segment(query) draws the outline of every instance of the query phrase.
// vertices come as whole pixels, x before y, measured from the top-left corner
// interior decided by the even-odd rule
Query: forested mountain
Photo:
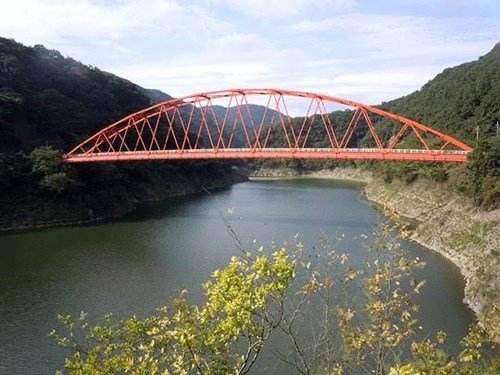
[[[279,121],[280,117],[283,117],[284,115],[272,109],[269,109],[261,105],[249,104],[243,104],[238,107],[234,106],[228,108],[217,105],[212,106],[215,115],[219,120],[219,124],[226,120],[226,127],[224,132],[227,136],[229,138],[233,129],[235,129],[234,135],[234,139],[231,144],[232,147],[245,147],[248,143],[242,127],[246,126],[248,130],[248,136],[252,142],[254,135],[259,129],[262,123],[262,129],[267,129],[271,124]],[[239,107],[241,111],[237,111]]]
[[[109,124],[129,114],[153,104],[173,99],[170,95],[154,89],[145,89],[131,82],[93,67],[82,64],[71,58],[62,56],[58,51],[47,49],[40,45],[30,48],[11,40],[0,38],[0,153],[10,153],[22,150],[28,152],[37,146],[47,145],[63,150],[68,150],[82,140]],[[248,125],[250,114],[255,123],[259,125],[266,107],[250,104],[241,115]],[[228,111],[228,120],[231,125],[239,116],[234,108],[229,109],[219,106],[214,106],[214,113],[222,120]],[[195,120],[201,118],[201,109],[185,105],[180,112],[187,118],[193,111]],[[267,110],[266,121],[278,115],[275,111]]]
[[[134,208],[137,202],[199,191],[206,187],[225,186],[242,177],[234,174],[230,166],[223,163],[206,162],[158,163],[87,165],[66,165],[61,162],[60,152],[69,150],[78,143],[105,126],[154,103],[171,99],[169,95],[157,90],[144,89],[129,81],[63,56],[57,51],[38,45],[32,48],[8,39],[0,38],[0,229],[9,229],[80,222],[120,215]]]
[[[500,41],[491,51],[477,60],[454,67],[448,68],[424,85],[421,89],[406,96],[384,103],[380,107],[389,111],[400,114],[440,130],[472,144],[476,141],[476,131],[479,126],[480,136],[492,135],[496,130],[496,122],[500,120]]]
[[[84,65],[70,58],[65,58],[57,51],[47,49],[39,45],[32,48],[26,47],[12,40],[0,39],[0,152],[31,151],[35,146],[50,145],[57,149],[67,149],[81,140],[83,136],[92,134],[103,126],[132,112],[150,104],[150,98],[137,85],[94,67]]]
[[[388,181],[395,177],[410,182],[420,176],[443,182],[449,179],[458,191],[472,197],[476,203],[488,208],[498,207],[500,203],[500,137],[497,133],[496,123],[500,120],[500,42],[490,52],[475,61],[446,69],[424,85],[421,89],[406,96],[383,103],[377,107],[409,118],[439,130],[471,145],[475,149],[466,167],[449,164],[420,163],[368,162],[356,164],[374,171]],[[302,171],[332,167],[339,162],[315,162],[298,160],[286,161],[272,161],[260,162],[260,165],[271,167],[287,166]],[[373,139],[365,123],[361,121],[347,147],[375,147]],[[333,111],[329,116],[331,123],[335,124],[337,134],[343,134],[353,114],[351,110]],[[379,136],[387,142],[399,129],[395,127],[386,119],[373,117]],[[322,126],[316,126],[310,134],[308,147],[328,147],[328,138]],[[408,132],[405,143],[411,148],[416,140],[414,134]],[[282,139],[270,139],[276,147],[285,147]],[[300,129],[301,118],[292,119],[296,129]]]
[[[446,69],[426,84],[419,90],[406,96],[378,105],[377,107],[409,118],[427,125],[468,143],[473,146],[477,143],[477,135],[484,137],[495,135],[496,129],[496,122],[500,120],[500,42],[490,52],[478,60],[460,65],[456,67]],[[361,120],[348,146],[353,147],[359,146],[370,147],[375,147],[365,122]],[[346,128],[353,115],[353,110],[333,111],[329,116],[331,123],[335,125],[337,136],[344,134]],[[398,131],[400,127],[395,127],[386,119],[372,115],[372,119],[376,124],[379,136],[386,141]],[[328,138],[322,126],[315,126],[311,134],[309,147],[315,147],[328,146]],[[296,117],[293,121],[298,130],[303,119]],[[277,147],[283,147],[282,141],[276,140]],[[409,131],[408,138],[415,137]]]
[[[243,119],[245,124],[249,124],[252,121],[258,127],[261,123],[268,124],[275,122],[282,116],[284,115],[272,109],[263,106],[252,104],[247,105],[249,106],[242,107],[241,116]],[[227,118],[228,122],[232,124],[236,120],[240,120],[240,113],[238,113],[237,107],[230,107],[228,112],[226,107],[218,106],[213,106],[214,110],[216,114],[219,118],[225,118],[227,110]]]
[[[500,207],[500,136],[496,125],[500,120],[500,43],[497,43],[491,51],[477,60],[446,69],[423,86],[420,90],[398,99],[384,103],[380,107],[391,112],[397,113],[428,125],[463,141],[475,148],[466,166],[456,166],[447,164],[433,165],[418,163],[400,163],[376,165],[375,169],[382,172],[389,181],[394,176],[410,182],[421,175],[440,181],[448,181],[458,192],[472,197],[477,204],[490,209]]]

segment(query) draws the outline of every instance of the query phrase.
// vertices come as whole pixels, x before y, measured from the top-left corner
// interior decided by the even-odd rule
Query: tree
[[[255,362],[271,332],[280,324],[286,292],[295,275],[295,263],[289,259],[285,250],[281,250],[269,256],[260,253],[254,260],[248,255],[241,258],[233,257],[226,269],[214,271],[212,279],[203,285],[206,301],[202,306],[189,305],[186,299],[187,291],[183,292],[172,302],[172,306],[160,308],[157,315],[142,320],[134,318],[118,321],[111,315],[107,315],[102,326],[91,326],[83,312],[76,323],[70,316],[59,317],[70,333],[66,337],[58,335],[55,331],[51,333],[61,346],[71,349],[74,355],[65,362],[65,370],[59,373],[83,374],[246,374]],[[84,338],[81,343],[77,337]]]
[[[369,248],[373,254],[374,259],[371,266],[363,276],[360,284],[360,288],[364,297],[361,306],[356,311],[349,307],[341,307],[337,309],[339,324],[341,330],[346,351],[346,364],[353,369],[373,368],[374,373],[382,375],[386,373],[390,364],[395,362],[397,356],[407,340],[415,334],[417,327],[417,320],[413,317],[420,307],[413,301],[412,295],[419,293],[425,284],[425,280],[418,281],[411,275],[415,269],[423,267],[424,263],[417,259],[408,259],[405,253],[399,250],[399,242],[386,241],[392,229],[392,225],[384,225],[382,229],[382,234],[378,236]],[[359,272],[351,276],[346,272],[345,280],[351,280],[358,276]]]
[[[419,307],[413,300],[413,296],[418,293],[425,284],[424,280],[418,281],[412,276],[413,271],[425,265],[418,259],[409,259],[400,246],[394,231],[399,228],[401,236],[408,236],[408,232],[403,223],[399,224],[395,212],[386,211],[387,215],[395,220],[380,225],[378,232],[374,239],[367,247],[369,254],[365,267],[357,268],[350,264],[348,255],[334,251],[324,238],[321,242],[319,261],[314,265],[309,262],[303,264],[309,275],[301,290],[298,300],[292,307],[287,309],[283,318],[285,335],[291,340],[292,353],[283,353],[279,356],[302,374],[318,374],[368,373],[385,374],[391,366],[396,362],[404,348],[409,346],[409,339],[416,333],[417,321],[413,316]],[[313,340],[300,340],[298,316],[315,317],[315,324],[310,324]],[[311,312],[304,311],[304,307],[313,301],[316,306]]]
[[[51,191],[60,193],[66,189],[72,182],[72,181],[68,174],[68,166],[63,163],[61,153],[47,146],[43,146],[34,149],[30,154],[29,157],[32,163],[32,172],[41,177],[39,184],[42,188]]]
[[[479,145],[474,150],[471,155],[467,164],[467,176],[469,180],[471,193],[476,203],[487,208],[496,208],[500,201],[500,139],[496,138],[489,138],[481,141]]]

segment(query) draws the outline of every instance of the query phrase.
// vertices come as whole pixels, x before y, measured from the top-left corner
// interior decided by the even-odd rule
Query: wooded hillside
[[[497,43],[491,51],[477,60],[446,69],[424,85],[421,89],[406,96],[384,103],[380,107],[389,111],[400,114],[447,133],[474,146],[476,142],[476,131],[479,126],[479,137],[493,136],[496,131],[496,122],[500,120],[500,43]]]
[[[496,125],[500,120],[500,43],[497,43],[491,51],[477,60],[444,70],[419,90],[401,98],[383,104],[379,107],[397,113],[428,125],[463,141],[475,148],[466,166],[436,165],[421,163],[399,163],[380,165],[374,167],[388,179],[398,177],[410,182],[419,176],[424,176],[432,180],[449,181],[451,186],[459,193],[472,197],[476,204],[489,209],[500,207],[500,137]]]
[[[105,125],[151,103],[150,99],[139,86],[109,73],[104,72],[95,67],[84,65],[68,57],[64,57],[57,51],[38,45],[32,48],[26,47],[12,40],[0,38],[0,152],[30,151],[36,146],[49,145],[57,149],[67,149],[85,136],[93,133]]]
[[[209,162],[201,162],[86,165],[72,166],[62,164],[60,155],[105,126],[127,115],[159,101],[169,100],[170,96],[157,90],[144,89],[129,81],[63,56],[57,51],[47,49],[43,46],[27,47],[12,40],[0,38],[0,229],[12,229],[90,221],[101,218],[118,216],[132,210],[138,202],[197,192],[205,188],[228,185],[242,177],[235,175],[228,164]]]

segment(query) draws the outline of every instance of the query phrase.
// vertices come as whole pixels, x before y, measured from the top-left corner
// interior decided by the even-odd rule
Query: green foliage
[[[71,349],[74,355],[65,361],[65,370],[59,373],[80,374],[116,374],[120,373],[145,374],[246,374],[253,365],[270,333],[279,324],[286,292],[295,275],[295,265],[283,249],[269,256],[260,253],[254,260],[247,255],[241,258],[233,257],[227,268],[214,272],[212,279],[203,285],[206,301],[201,307],[188,304],[185,290],[172,302],[172,306],[159,309],[157,315],[143,320],[134,318],[118,321],[111,315],[106,315],[103,325],[91,326],[86,316],[83,312],[76,323],[70,316],[61,316],[60,319],[68,331],[68,336],[60,336],[55,331],[51,333],[61,346]],[[80,334],[85,338],[82,343],[76,341]]]
[[[470,155],[467,162],[464,166],[458,166],[436,163],[420,163],[414,162],[408,163],[372,163],[365,167],[373,170],[379,176],[389,183],[395,178],[410,184],[421,176],[429,181],[444,182],[448,181],[453,189],[460,193],[473,199],[475,204],[486,209],[494,209],[499,207],[500,201],[500,138],[491,136],[482,140]]]
[[[460,167],[454,168],[446,165],[433,163],[369,163],[368,167],[384,178],[388,183],[394,178],[398,178],[409,183],[420,177],[439,182],[450,181],[458,191],[472,198],[477,205],[490,209],[497,207],[500,201],[498,164],[500,159],[496,124],[500,119],[500,42],[490,52],[478,60],[447,69],[423,86],[420,90],[406,96],[379,105],[382,109],[408,117],[466,142],[476,148],[469,158],[466,170]],[[383,140],[392,135],[389,124],[385,119],[376,124]],[[409,135],[399,147],[410,146],[416,142],[416,137]]]
[[[469,181],[468,188],[474,199],[477,204],[487,208],[495,208],[499,206],[500,202],[500,138],[496,137],[495,138],[485,139],[476,147],[471,155],[467,164],[467,170],[466,175]]]
[[[150,105],[150,99],[140,88],[130,82],[63,56],[57,51],[47,49],[42,46],[26,47],[12,40],[0,38],[0,124],[0,152],[11,152],[21,150],[29,152],[35,147],[48,144],[60,149],[67,149],[104,126],[130,113]]]
[[[490,230],[493,225],[492,223],[476,223],[466,230],[457,233],[452,237],[450,237],[449,246],[455,249],[460,250],[464,248],[472,246],[475,248],[481,248],[484,244],[486,240],[484,236]]]
[[[452,171],[450,181],[455,189],[460,193],[471,197],[477,205],[487,209],[494,209],[500,207],[500,138],[494,137],[489,137],[481,141],[471,154],[466,166],[457,168]]]
[[[392,182],[395,178],[409,184],[421,177],[433,182],[440,182],[440,183],[448,181],[451,171],[456,167],[452,165],[441,163],[419,162],[373,162],[363,167],[371,170],[378,176],[388,183]]]
[[[60,152],[51,148],[51,147],[44,146],[36,148],[30,153],[29,157],[32,163],[32,169],[33,173],[41,177],[40,186],[46,190],[61,193],[73,182],[69,175],[69,166],[63,163],[62,156]]]
[[[17,153],[12,155],[4,155],[0,154],[0,191],[5,192],[11,192],[12,189],[19,189],[26,185],[31,183],[33,179],[32,169],[32,165],[29,159],[25,157],[25,155],[21,153]]]
[[[59,193],[63,192],[72,182],[67,173],[65,172],[57,172],[44,176],[40,183],[40,186],[50,191],[53,191]]]
[[[418,310],[418,306],[412,301],[412,295],[419,294],[426,281],[418,281],[411,277],[413,270],[425,266],[419,259],[408,260],[403,252],[398,250],[399,244],[395,242],[387,241],[392,226],[383,226],[381,234],[370,247],[370,251],[374,253],[375,258],[371,272],[363,278],[361,288],[366,298],[362,306],[357,312],[347,308],[338,309],[340,328],[342,332],[348,361],[352,361],[351,366],[364,366],[373,360],[376,374],[383,374],[387,371],[386,367],[390,357],[410,337],[416,333],[417,321],[413,316]],[[357,315],[357,320],[353,319]]]
[[[495,134],[495,123],[500,117],[500,42],[491,51],[477,60],[454,67],[446,69],[426,84],[419,90],[409,95],[381,104],[382,108],[428,125],[474,145],[476,140],[476,129],[479,125],[481,135],[490,136]]]
[[[438,332],[435,338],[412,343],[411,347],[412,361],[404,365],[393,367],[389,373],[394,375],[401,374],[415,375],[420,374],[466,375],[483,374],[497,374],[500,367],[500,357],[494,357],[490,359],[484,359],[485,352],[482,348],[487,341],[491,339],[491,336],[478,326],[473,326],[466,337],[462,341],[462,351],[456,356],[448,356],[441,347],[446,339],[446,334],[442,332]]]
[[[32,169],[34,173],[38,173],[44,175],[55,173],[61,169],[63,164],[60,152],[51,148],[51,147],[46,146],[34,149],[30,154],[30,158],[33,164]]]

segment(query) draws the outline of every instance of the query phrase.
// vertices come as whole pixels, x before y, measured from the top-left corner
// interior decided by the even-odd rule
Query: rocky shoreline
[[[380,181],[372,180],[365,188],[367,199],[395,210],[402,216],[416,220],[418,224],[412,234],[411,239],[430,249],[440,253],[455,264],[459,269],[465,280],[464,302],[474,311],[479,318],[488,318],[500,305],[500,210],[485,212],[480,210],[469,201],[452,193],[447,185],[433,182],[417,180],[411,184],[407,184],[397,181],[390,184],[385,184]]]
[[[249,177],[296,177],[303,176],[308,177],[338,179],[368,183],[373,179],[372,175],[369,171],[353,168],[338,168],[331,170],[322,170],[307,174],[301,173],[291,168],[281,168],[277,169],[269,168],[261,168],[251,173]]]

